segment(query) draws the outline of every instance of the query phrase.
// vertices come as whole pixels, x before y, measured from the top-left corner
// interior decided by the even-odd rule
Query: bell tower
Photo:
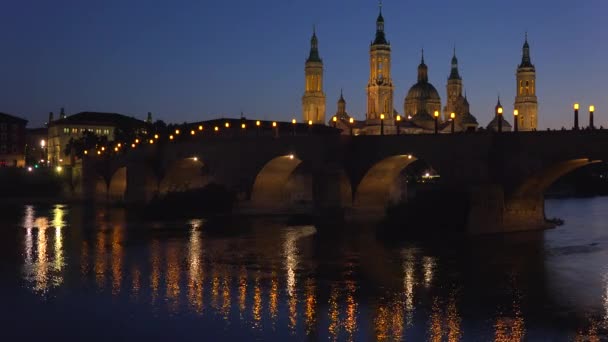
[[[370,75],[367,90],[367,110],[366,121],[368,126],[373,126],[380,125],[381,115],[384,114],[384,126],[390,126],[394,125],[393,104],[393,98],[394,88],[391,76],[391,49],[390,44],[386,39],[384,28],[384,19],[382,15],[382,3],[379,3],[380,11],[376,23],[376,36],[370,47]]]
[[[458,62],[454,48],[454,53],[451,62],[451,71],[447,83],[447,101],[446,105],[444,109],[444,121],[449,120],[451,112],[453,112],[460,116],[465,113],[460,113],[458,106],[458,102],[461,97],[463,92],[463,88],[462,79],[460,75],[459,76]]]
[[[315,124],[325,124],[325,115],[326,99],[323,90],[323,63],[319,55],[318,46],[318,40],[314,28],[311,40],[311,46],[309,56],[305,64],[305,91],[302,99],[303,119],[305,123],[311,121]]]
[[[522,131],[527,131],[536,130],[538,126],[538,103],[536,93],[536,77],[535,66],[531,63],[530,50],[526,32],[525,44],[524,42],[523,49],[522,60],[516,72],[517,90],[514,107],[519,112],[518,119],[518,129]]]

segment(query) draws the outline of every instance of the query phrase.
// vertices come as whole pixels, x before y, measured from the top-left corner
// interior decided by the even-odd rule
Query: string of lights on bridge
[[[193,125],[184,124],[180,128],[176,128],[165,134],[164,138],[160,133],[149,134],[146,137],[136,138],[129,144],[125,142],[119,142],[101,146],[96,146],[94,149],[82,151],[84,155],[93,155],[100,156],[123,151],[130,146],[132,150],[142,145],[152,145],[157,144],[165,139],[172,142],[182,139],[181,137],[188,135],[192,137],[199,136],[208,130],[203,124]],[[222,125],[211,125],[212,132],[217,135],[223,130],[228,130],[232,128],[231,122],[227,121]],[[579,125],[579,114],[580,104],[576,102],[573,106],[574,110],[574,124],[573,129],[577,130],[581,129]],[[595,105],[589,105],[589,128],[594,130],[594,119]],[[269,122],[275,137],[279,135],[278,129],[280,124],[286,124],[275,121]],[[439,134],[439,111],[435,111],[433,116],[435,123],[435,134]],[[514,121],[514,132],[518,132],[518,119],[519,113],[516,108],[513,113]],[[397,114],[394,120],[397,127],[397,134],[399,134],[399,124],[403,122],[404,118]],[[456,115],[453,111],[450,115],[451,129],[451,133],[455,133],[454,123]],[[384,133],[384,123],[386,119],[385,113],[380,115],[381,131],[382,136]],[[292,128],[292,135],[296,135],[297,120],[295,118],[291,120]],[[261,120],[256,120],[255,124],[258,134],[261,129],[265,128]],[[355,121],[351,116],[348,121],[350,129],[350,135],[353,135],[353,128]],[[333,116],[331,122],[335,129],[339,120],[337,116]],[[247,130],[248,126],[246,122],[241,122],[240,129],[243,131]],[[502,133],[502,120],[498,120],[498,131]],[[503,116],[503,108],[499,107],[496,114]],[[307,123],[310,129],[315,125],[310,119]],[[406,119],[411,120],[411,116]]]

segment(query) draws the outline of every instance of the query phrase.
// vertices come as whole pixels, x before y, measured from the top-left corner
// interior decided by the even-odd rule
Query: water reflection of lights
[[[328,329],[331,339],[335,341],[338,340],[340,323],[339,307],[338,298],[339,294],[337,286],[332,286],[330,293],[329,302],[329,310],[328,314],[329,320],[329,324]]]
[[[253,326],[258,329],[261,328],[261,322],[262,302],[262,298],[260,284],[260,278],[258,273],[255,278],[254,285],[254,292],[252,310],[252,314],[254,322]]]
[[[506,316],[502,315],[497,318],[494,326],[495,330],[495,342],[523,341],[525,334],[525,328],[523,316],[519,306],[519,300],[517,297],[513,304],[513,316]]]
[[[176,246],[170,243],[167,247],[166,268],[166,275],[165,279],[166,283],[166,296],[168,307],[171,312],[176,312],[178,308],[178,304],[180,293],[180,277],[181,271],[179,259],[179,252]]]
[[[112,271],[112,294],[116,295],[120,293],[122,280],[122,265],[123,253],[122,240],[123,230],[119,227],[115,227],[112,231],[111,250],[112,259],[111,263]]]
[[[269,311],[271,319],[273,324],[275,323],[277,318],[278,304],[278,281],[277,277],[276,272],[272,272],[271,279],[271,284],[269,296]]]
[[[49,224],[49,218],[42,216],[37,218],[34,206],[26,206],[24,215],[23,226],[25,228],[24,245],[24,278],[27,282],[32,284],[32,289],[37,292],[45,292],[51,288],[59,286],[63,283],[63,270],[65,266],[63,240],[63,230],[64,222],[63,220],[64,210],[62,206],[57,206],[53,209],[51,224]],[[52,240],[52,246],[49,245],[49,225],[55,228]],[[34,240],[34,233],[36,237]]]
[[[403,260],[403,288],[405,300],[406,324],[411,325],[413,320],[414,304],[414,289],[415,281],[414,268],[415,264],[414,257],[414,252],[411,250],[406,250],[402,252]]]
[[[201,231],[199,229],[201,224],[201,220],[193,220],[191,223],[192,227],[190,231],[190,236],[188,248],[188,300],[191,307],[198,313],[202,313],[203,307],[204,275],[202,261],[203,256]]]
[[[161,250],[160,249],[160,244],[157,240],[151,241],[151,249],[150,253],[151,263],[150,284],[151,290],[151,300],[154,304],[158,295],[160,283],[160,266],[161,262],[160,257]]]
[[[308,278],[305,285],[305,321],[306,331],[308,335],[311,335],[315,329],[316,325],[316,297],[315,293],[316,289],[314,279]]]
[[[434,270],[435,266],[435,261],[433,257],[426,256],[424,258],[423,256],[423,261],[424,283],[426,288],[430,287],[433,277]]]
[[[247,270],[243,267],[242,267],[239,273],[239,306],[240,318],[243,320],[246,309],[247,289]]]

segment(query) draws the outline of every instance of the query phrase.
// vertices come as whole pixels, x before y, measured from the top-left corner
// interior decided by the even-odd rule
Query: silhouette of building
[[[25,166],[25,127],[28,121],[10,114],[0,113],[0,167],[21,167]]]
[[[65,156],[64,149],[71,139],[77,139],[82,137],[84,133],[88,131],[93,133],[98,136],[106,136],[109,142],[115,140],[117,134],[129,135],[143,133],[147,130],[148,125],[146,122],[124,115],[115,113],[85,112],[78,113],[67,117],[63,108],[61,108],[60,119],[48,122],[48,140],[47,144],[48,154],[48,159],[51,165],[67,165],[71,163],[70,159]],[[48,117],[51,121],[52,116]]]
[[[487,127],[488,130],[499,131],[499,119],[501,123],[502,124],[501,129],[502,132],[506,132],[511,131],[512,127],[510,123],[504,118],[504,114],[506,114],[502,111],[504,110],[500,102],[500,98],[499,96],[497,104],[495,108],[494,118],[491,120]]]

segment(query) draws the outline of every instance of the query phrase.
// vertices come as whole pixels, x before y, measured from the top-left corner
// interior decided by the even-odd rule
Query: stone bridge
[[[575,169],[608,159],[608,130],[591,131],[560,131],[505,133],[499,134],[489,132],[468,134],[365,136],[324,135],[268,137],[235,136],[229,137],[208,137],[196,141],[172,142],[144,145],[112,159],[101,161],[94,156],[84,159],[80,171],[74,173],[78,179],[75,192],[83,197],[130,203],[143,203],[170,192],[201,188],[210,182],[220,184],[237,195],[239,211],[259,213],[317,212],[326,209],[339,209],[352,217],[381,217],[388,206],[403,197],[399,184],[400,175],[417,160],[422,161],[440,175],[433,187],[444,193],[459,194],[460,200],[467,203],[463,217],[470,232],[479,233],[531,229],[545,226],[544,193],[553,182]],[[437,215],[447,212],[445,203],[438,201]]]

